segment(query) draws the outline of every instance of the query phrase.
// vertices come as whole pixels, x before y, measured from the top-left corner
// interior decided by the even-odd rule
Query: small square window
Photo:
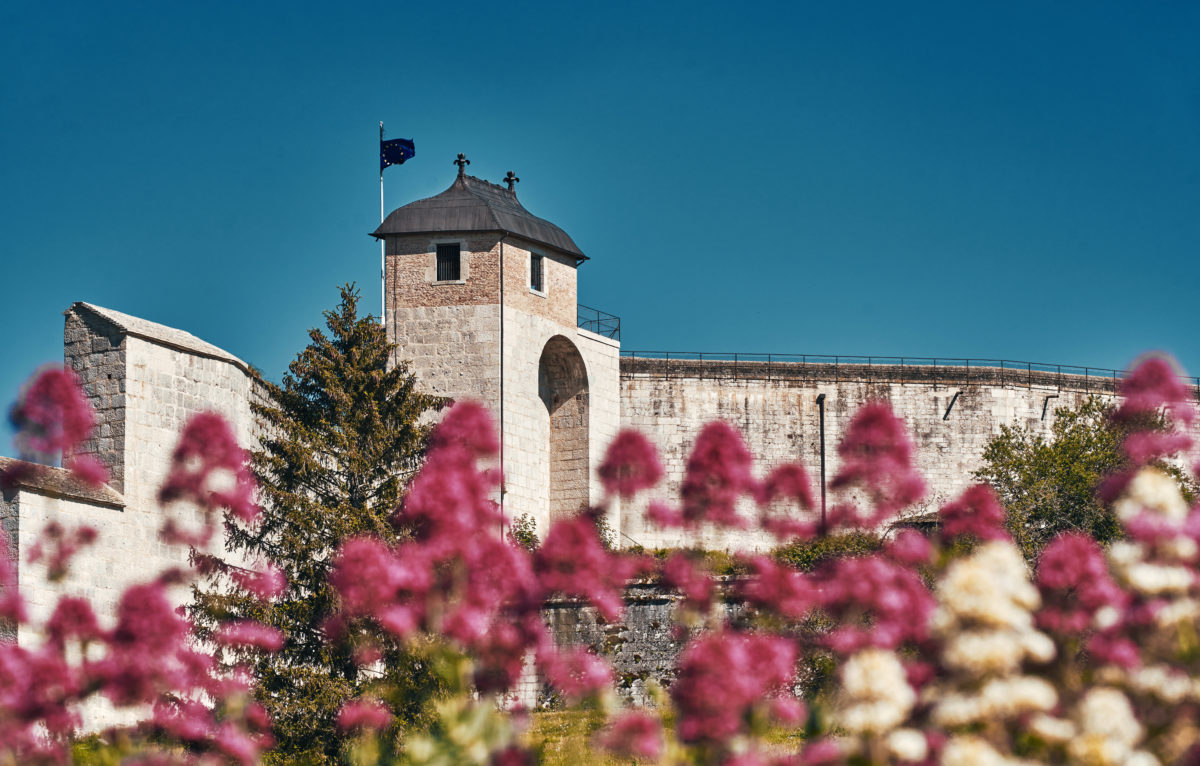
[[[451,243],[447,244],[436,244],[436,281],[457,281],[461,279],[460,260],[460,243]]]
[[[539,292],[544,292],[543,267],[543,255],[532,254],[530,264],[530,286],[532,290]]]

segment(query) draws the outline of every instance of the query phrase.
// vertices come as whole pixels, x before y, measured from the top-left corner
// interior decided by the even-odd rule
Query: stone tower
[[[385,313],[389,338],[398,345],[398,358],[407,360],[425,390],[448,397],[476,399],[491,408],[503,437],[502,466],[506,480],[500,498],[510,518],[531,514],[543,536],[549,522],[600,499],[593,469],[619,427],[619,339],[578,326],[577,274],[587,258],[561,228],[528,212],[517,199],[514,174],[505,179],[508,188],[465,174],[466,158],[459,154],[457,176],[446,192],[405,205],[391,212],[373,235],[385,241]],[[612,508],[609,523],[619,530],[619,508]]]

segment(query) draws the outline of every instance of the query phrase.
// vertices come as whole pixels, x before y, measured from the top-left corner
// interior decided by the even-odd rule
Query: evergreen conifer
[[[310,344],[297,355],[279,386],[260,378],[263,395],[251,407],[265,430],[252,460],[263,511],[261,522],[248,529],[227,518],[226,547],[233,560],[258,569],[267,562],[287,578],[283,594],[267,601],[237,583],[240,569],[231,562],[207,559],[209,577],[195,590],[191,612],[202,638],[212,637],[223,623],[251,619],[279,629],[286,639],[279,653],[225,648],[219,656],[227,665],[246,665],[256,677],[256,696],[271,715],[278,744],[271,757],[282,763],[339,763],[342,739],[335,722],[343,703],[369,690],[391,700],[397,728],[421,719],[439,685],[433,672],[415,651],[385,641],[378,645],[384,656],[374,662],[355,661],[353,640],[326,641],[337,599],[327,581],[332,555],[342,541],[360,534],[395,543],[405,535],[390,523],[407,481],[421,462],[428,430],[420,416],[443,403],[416,390],[415,378],[403,362],[387,367],[394,348],[376,319],[358,316],[358,292],[349,284],[342,287],[340,305],[324,313],[328,334],[317,327],[309,331]]]

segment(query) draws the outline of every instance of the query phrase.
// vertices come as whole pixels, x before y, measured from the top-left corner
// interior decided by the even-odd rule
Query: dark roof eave
[[[552,250],[558,253],[575,259],[577,264],[591,259],[580,252],[571,252],[553,244],[532,238],[527,235],[504,229],[498,229],[476,230],[462,233],[478,234],[483,233],[491,233],[517,237]],[[378,240],[385,237],[392,236],[443,235],[459,233],[455,230],[426,230],[395,232],[381,232],[377,229],[367,235]]]

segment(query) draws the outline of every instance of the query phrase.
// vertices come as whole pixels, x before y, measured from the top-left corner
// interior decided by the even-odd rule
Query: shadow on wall
[[[574,344],[564,336],[555,335],[546,343],[539,361],[538,384],[539,395],[549,414],[549,517],[551,521],[573,514],[588,504],[589,469],[589,395],[587,371],[582,356]]]

